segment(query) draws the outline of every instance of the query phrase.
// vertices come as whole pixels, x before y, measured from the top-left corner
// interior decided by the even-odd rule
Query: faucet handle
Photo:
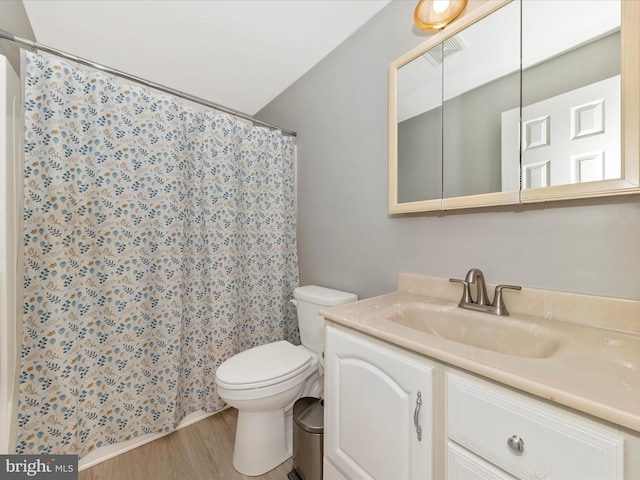
[[[509,285],[499,285],[495,287],[495,295],[494,300],[492,305],[496,310],[496,314],[505,316],[510,315],[505,305],[502,292],[503,289],[508,289],[521,290],[521,286]]]
[[[459,283],[463,284],[463,294],[459,304],[468,303],[472,303],[472,300],[470,291],[469,282],[465,280],[457,279],[450,278],[449,281],[452,282]]]

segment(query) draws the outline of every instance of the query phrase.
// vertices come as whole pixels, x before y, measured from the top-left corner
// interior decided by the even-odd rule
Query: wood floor
[[[260,477],[249,477],[239,474],[233,467],[232,462],[237,410],[230,408],[224,411],[154,441],[80,472],[78,480],[189,480],[246,479],[285,480],[292,467],[292,459],[288,460],[273,470]]]

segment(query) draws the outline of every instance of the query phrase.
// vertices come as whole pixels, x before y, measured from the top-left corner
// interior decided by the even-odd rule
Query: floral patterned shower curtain
[[[19,423],[18,453],[85,454],[98,447],[148,433],[171,431],[183,417],[197,410],[216,411],[223,405],[214,388],[214,373],[221,362],[243,349],[281,339],[298,340],[295,313],[287,304],[298,281],[295,224],[293,139],[267,129],[249,126],[231,116],[212,111],[199,112],[175,99],[97,72],[82,69],[51,56],[28,54],[25,81],[25,292]]]

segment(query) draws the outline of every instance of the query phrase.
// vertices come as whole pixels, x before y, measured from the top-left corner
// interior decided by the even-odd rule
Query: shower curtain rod
[[[231,109],[196,96],[132,75],[107,66],[102,65],[88,60],[21,37],[19,37],[5,30],[0,29],[0,39],[5,39],[27,47],[33,50],[40,50],[107,73],[150,87],[175,96],[209,107],[249,121],[255,124],[274,130],[280,130],[283,134],[295,137],[298,133],[255,119],[247,114]]]

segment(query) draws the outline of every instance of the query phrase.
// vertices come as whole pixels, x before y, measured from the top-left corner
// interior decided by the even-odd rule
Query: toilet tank
[[[317,352],[319,347],[324,341],[324,318],[318,314],[319,310],[329,307],[357,301],[358,297],[354,294],[313,285],[297,287],[294,291],[294,297],[297,308],[297,313],[301,340],[302,344],[313,352]]]

